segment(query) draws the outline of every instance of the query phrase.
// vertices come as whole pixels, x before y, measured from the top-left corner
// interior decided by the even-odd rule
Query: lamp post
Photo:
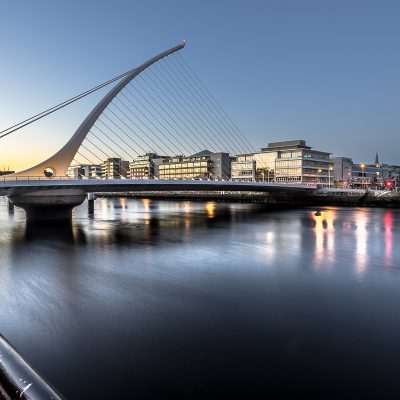
[[[379,181],[380,172],[378,170],[376,173],[376,180],[375,189],[378,189]]]
[[[361,165],[360,163],[361,172],[362,170],[361,174],[362,180],[361,187],[364,188],[365,181],[364,178],[365,170],[364,172],[365,168],[365,164],[363,162]]]
[[[321,176],[320,176],[322,172],[322,169],[318,169],[319,176],[318,179],[318,183],[322,182],[321,181]]]
[[[330,189],[331,186],[331,171],[333,170],[332,166],[329,166],[328,171],[328,185]]]

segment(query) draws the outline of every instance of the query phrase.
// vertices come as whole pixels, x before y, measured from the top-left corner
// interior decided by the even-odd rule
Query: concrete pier
[[[72,209],[81,204],[86,199],[86,192],[76,189],[54,189],[52,190],[43,190],[31,191],[18,194],[10,195],[9,199],[13,205],[23,208],[26,213],[27,220],[43,221],[60,220],[67,220],[72,218]]]
[[[10,214],[13,214],[14,212],[14,204],[10,201],[9,197],[7,200],[7,204],[8,208]]]
[[[88,193],[87,200],[88,198],[88,214],[90,215],[94,215],[94,204],[95,198],[94,193]]]

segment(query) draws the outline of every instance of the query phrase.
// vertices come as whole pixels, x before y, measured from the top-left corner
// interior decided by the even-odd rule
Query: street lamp
[[[328,185],[330,189],[331,186],[331,172],[333,169],[333,167],[331,166],[329,166],[328,173]]]
[[[360,167],[362,171],[361,175],[362,179],[362,183],[361,185],[363,189],[364,187],[365,182],[364,175],[365,177],[364,173],[365,174],[364,170],[365,168],[365,164],[363,163],[359,165],[361,166]]]
[[[378,170],[376,173],[376,176],[375,189],[378,189],[379,183],[379,179],[380,173]]]

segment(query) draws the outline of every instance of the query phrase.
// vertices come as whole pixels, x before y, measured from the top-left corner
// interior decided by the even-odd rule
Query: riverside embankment
[[[400,208],[400,192],[393,191],[375,190],[342,189],[336,188],[325,188],[312,191],[292,194],[288,193],[233,192],[221,191],[195,192],[150,192],[110,193],[97,193],[96,197],[117,198],[115,197],[137,198],[162,199],[189,200],[208,200],[259,203],[264,203],[273,206],[286,206],[290,205],[295,206],[316,206],[320,205],[347,206],[383,207],[392,208]]]

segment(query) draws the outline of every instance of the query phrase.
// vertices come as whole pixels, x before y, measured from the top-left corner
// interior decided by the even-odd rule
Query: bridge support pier
[[[88,214],[90,215],[94,215],[94,199],[95,201],[94,193],[88,193]]]
[[[29,221],[71,220],[72,216],[72,209],[82,203],[86,197],[86,193],[80,190],[74,189],[54,189],[50,190],[39,190],[26,192],[18,194],[10,195],[9,198],[12,204],[25,210],[27,219]]]
[[[9,197],[7,200],[8,206],[8,210],[10,214],[13,214],[14,212],[14,204],[10,201]]]

